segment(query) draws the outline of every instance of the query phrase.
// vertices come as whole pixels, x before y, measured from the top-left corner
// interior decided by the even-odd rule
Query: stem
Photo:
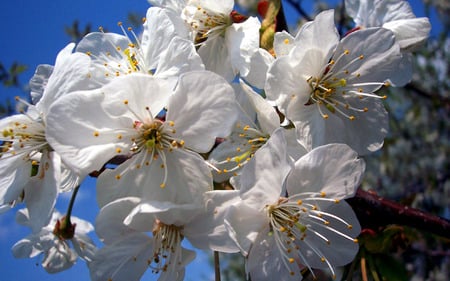
[[[381,226],[392,224],[404,225],[428,232],[443,237],[447,237],[450,232],[450,221],[435,215],[413,208],[401,204],[377,195],[371,192],[365,191],[359,188],[356,193],[355,197],[347,199],[347,201],[353,208],[363,228],[370,228],[375,229]]]
[[[219,252],[218,251],[214,251],[214,260],[215,276],[215,281],[221,281],[220,264],[219,256]]]
[[[71,225],[71,221],[70,219],[72,211],[74,205],[75,199],[77,195],[80,185],[79,185],[74,188],[74,189],[71,197],[67,211],[65,219],[66,225]]]

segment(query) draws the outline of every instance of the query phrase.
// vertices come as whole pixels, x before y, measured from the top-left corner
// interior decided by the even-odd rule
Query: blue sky
[[[1,39],[0,48],[0,60],[7,68],[15,61],[28,65],[28,70],[20,77],[23,85],[29,80],[38,64],[53,64],[59,50],[69,43],[70,39],[64,32],[64,27],[72,24],[75,19],[79,20],[82,28],[89,22],[94,30],[101,25],[112,31],[121,32],[116,25],[118,21],[126,22],[128,12],[136,12],[144,17],[148,5],[145,0],[112,1],[100,0],[86,0],[66,1],[44,0],[39,1],[25,0],[16,0],[14,1],[0,1],[0,16],[3,24],[0,28]],[[40,259],[29,259],[21,260],[13,258],[10,249],[15,242],[28,234],[28,229],[21,227],[14,222],[14,211],[0,216],[0,272],[1,280],[26,281],[33,280],[42,281],[61,280],[70,281],[89,280],[89,275],[85,263],[79,262],[72,270],[56,275],[49,275],[40,267],[35,265]],[[93,180],[81,186],[80,194],[73,212],[74,215],[94,221],[97,210],[95,206],[95,197]],[[212,270],[206,262],[208,257],[202,254],[196,262],[188,268],[186,280],[211,280]],[[0,87],[0,98],[4,101],[5,94],[10,97],[25,94],[19,89],[7,89]],[[422,1],[416,0],[411,1],[417,16],[424,16]],[[68,203],[68,196],[63,197],[57,207],[63,213]],[[294,15],[286,4],[285,9],[289,20],[294,20]],[[146,280],[153,280],[150,273]]]

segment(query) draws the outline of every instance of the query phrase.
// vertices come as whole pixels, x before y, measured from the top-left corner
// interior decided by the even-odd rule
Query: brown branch
[[[219,256],[219,252],[218,251],[214,251],[214,260],[215,276],[215,281],[221,281],[220,264]]]
[[[450,238],[450,221],[435,215],[413,208],[401,204],[374,194],[374,193],[358,189],[358,190],[354,198],[347,199],[347,202],[352,206],[358,217],[363,228],[377,228],[381,226],[385,226],[391,224],[395,224],[408,226],[440,236]]]

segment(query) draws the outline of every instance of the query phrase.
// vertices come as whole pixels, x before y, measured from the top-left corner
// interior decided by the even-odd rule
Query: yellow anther
[[[119,26],[122,26],[123,23],[120,21],[116,24]]]
[[[94,131],[93,135],[96,137],[98,137],[99,136],[99,132],[98,131]]]
[[[325,262],[326,260],[326,258],[325,257],[321,257],[321,262]]]
[[[384,99],[387,99],[387,96],[385,95],[380,98]]]
[[[361,59],[364,59],[364,55],[360,55],[359,58],[359,59],[363,60]]]
[[[121,179],[121,175],[119,174],[118,174],[114,177],[118,180],[120,180]]]
[[[328,119],[329,117],[329,115],[328,114],[324,114],[322,115],[323,119]]]
[[[245,125],[247,126],[244,126],[243,130],[246,131],[251,127],[249,125]]]
[[[288,38],[287,38],[286,39],[285,38],[283,42],[285,43],[283,44],[289,44],[290,42]]]
[[[346,55],[350,54],[350,52],[347,48],[345,51],[344,49],[344,54]]]
[[[166,186],[166,184],[165,183],[161,183],[160,186],[160,188],[165,188]]]
[[[289,263],[294,263],[295,262],[294,258],[289,258]]]
[[[119,153],[123,152],[122,151],[121,148],[116,148],[116,152]]]
[[[120,134],[118,134],[117,137],[117,139],[121,140],[123,136]]]
[[[282,225],[279,229],[280,232],[284,232],[288,230],[284,227]]]
[[[102,26],[101,26],[97,29],[101,32],[105,31],[104,30]]]
[[[368,112],[368,108],[366,107],[364,108],[363,109],[364,112]]]
[[[129,101],[128,100],[124,100],[123,103],[126,105],[128,105]]]
[[[354,121],[356,119],[355,116],[351,115],[350,117],[349,115],[349,120]]]
[[[353,229],[353,226],[352,225],[348,225],[347,228],[349,229]]]
[[[320,194],[321,197],[326,197],[326,193],[322,191]]]
[[[175,124],[173,121],[168,121],[169,126],[173,127]]]
[[[335,199],[334,201],[336,204],[340,203],[340,200],[339,199]]]
[[[356,239],[353,239],[354,244],[355,243],[359,243],[358,239],[354,238]]]
[[[87,50],[86,55],[91,56],[92,53],[89,51],[88,52]]]
[[[35,166],[39,164],[39,162],[35,160],[34,160],[31,162],[33,166]]]

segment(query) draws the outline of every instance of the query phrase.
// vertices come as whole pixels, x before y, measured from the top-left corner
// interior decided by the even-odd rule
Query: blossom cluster
[[[93,281],[139,280],[147,269],[160,276],[158,280],[183,280],[186,265],[195,259],[195,252],[184,247],[183,240],[200,249],[229,253],[240,252],[245,257],[247,274],[253,280],[300,280],[302,270],[325,269],[335,278],[339,268],[352,261],[358,250],[359,223],[354,212],[344,199],[354,196],[363,176],[365,165],[359,157],[380,149],[388,130],[388,115],[381,101],[386,97],[377,93],[381,87],[405,85],[411,78],[411,52],[427,38],[430,28],[428,19],[415,17],[406,1],[398,0],[381,1],[346,0],[346,9],[357,25],[342,38],[335,27],[333,10],[323,11],[292,35],[285,31],[273,34],[273,50],[260,49],[260,18],[243,16],[234,10],[235,1],[191,0],[150,0],[152,7],[148,9],[141,36],[119,23],[122,34],[101,31],[88,34],[77,44],[68,44],[58,55],[54,66],[40,65],[30,83],[32,103],[17,99],[28,106],[26,111],[0,120],[2,151],[0,155],[0,211],[5,212],[24,202],[26,207],[18,211],[17,221],[31,228],[31,234],[14,245],[13,252],[16,257],[44,256],[42,264],[48,272],[57,272],[71,267],[79,257],[87,262]],[[65,216],[54,209],[59,194],[70,191],[76,192],[84,177],[97,176],[96,188],[97,202],[101,209],[95,223],[95,230],[103,245],[99,250],[87,234],[94,229],[90,223],[71,216],[71,207]]]

